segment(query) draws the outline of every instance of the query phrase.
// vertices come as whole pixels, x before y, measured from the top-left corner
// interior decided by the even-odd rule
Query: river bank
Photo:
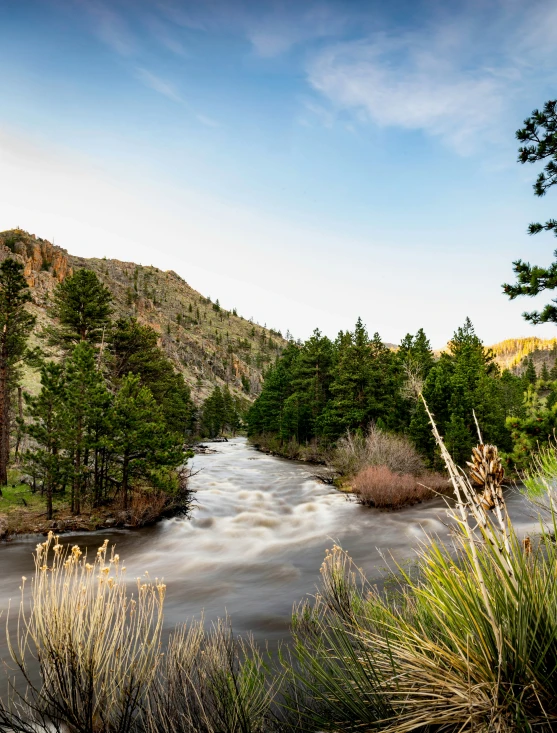
[[[29,484],[17,482],[17,471],[11,471],[10,484],[2,489],[0,500],[0,540],[7,541],[18,535],[47,535],[49,531],[61,534],[72,532],[93,532],[105,529],[132,528],[147,527],[165,518],[187,513],[191,505],[191,492],[184,488],[175,494],[171,494],[151,489],[138,489],[131,494],[129,505],[125,510],[120,501],[116,501],[96,507],[85,504],[78,514],[71,511],[71,505],[67,498],[58,496],[54,498],[52,519],[47,519],[45,500],[39,489],[34,490]]]
[[[388,511],[393,511],[431,500],[440,496],[453,496],[453,490],[447,474],[428,469],[423,458],[406,436],[392,434],[371,425],[366,433],[345,433],[334,445],[326,446],[315,440],[302,445],[293,439],[284,443],[274,435],[259,435],[248,438],[256,449],[266,454],[323,466],[315,475],[317,479],[333,486],[342,493],[352,494],[361,505]]]

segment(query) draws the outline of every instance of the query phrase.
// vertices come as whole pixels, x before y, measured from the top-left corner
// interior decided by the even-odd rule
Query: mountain
[[[74,256],[46,240],[19,229],[0,232],[0,262],[11,256],[24,264],[24,273],[31,290],[33,301],[30,307],[38,319],[33,341],[37,342],[41,326],[49,324],[48,308],[56,285],[79,268],[92,269],[113,294],[115,316],[132,316],[142,323],[150,326],[159,334],[159,345],[170,358],[190,386],[194,400],[199,403],[218,385],[228,384],[232,392],[253,400],[260,391],[263,370],[281,353],[287,342],[279,332],[262,327],[220,307],[218,300],[213,302],[195,290],[175,272],[113,259],[83,258]],[[28,371],[26,386],[34,392],[36,376]]]
[[[508,339],[488,347],[494,352],[495,360],[502,369],[508,369],[519,374],[523,367],[522,362],[526,357],[531,356],[538,372],[541,370],[543,362],[546,362],[549,369],[554,365],[557,358],[557,338],[553,339],[541,339],[537,337],[528,337],[524,338]]]

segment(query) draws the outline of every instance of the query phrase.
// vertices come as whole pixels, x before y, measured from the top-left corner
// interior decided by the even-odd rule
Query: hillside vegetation
[[[287,343],[279,332],[259,326],[220,306],[218,300],[212,301],[195,290],[175,272],[113,259],[83,258],[75,256],[46,240],[18,229],[0,232],[0,263],[10,255],[21,262],[34,300],[30,308],[37,319],[37,327],[32,342],[40,328],[50,324],[47,312],[55,286],[69,274],[81,268],[92,269],[111,292],[116,316],[134,316],[140,323],[151,326],[159,335],[159,345],[183,375],[192,392],[193,401],[200,403],[210,394],[214,387],[228,384],[233,393],[252,399],[260,392],[263,370],[280,354]],[[29,371],[25,387],[35,392],[39,384]]]
[[[536,337],[527,337],[525,338],[507,339],[497,343],[490,347],[494,355],[496,361],[502,369],[510,369],[515,372],[520,371],[523,367],[523,361],[531,355],[538,372],[545,361],[549,370],[554,365],[557,358],[557,338],[553,339],[543,339]]]

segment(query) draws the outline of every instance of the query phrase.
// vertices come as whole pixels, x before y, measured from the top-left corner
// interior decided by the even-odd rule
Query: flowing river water
[[[60,541],[91,548],[91,553],[107,538],[116,545],[131,580],[147,570],[151,578],[163,578],[167,586],[165,621],[166,631],[186,620],[202,615],[209,621],[229,614],[236,632],[252,632],[259,641],[267,640],[272,648],[287,638],[293,604],[316,590],[325,549],[337,541],[346,549],[371,580],[381,583],[385,575],[386,559],[410,562],[420,541],[435,533],[445,539],[448,533],[446,512],[443,502],[437,500],[391,513],[363,507],[344,495],[312,478],[315,467],[258,453],[243,437],[213,446],[218,453],[195,456],[192,467],[200,472],[190,481],[197,500],[191,518],[173,518],[141,530],[104,531],[80,535],[63,535]],[[31,576],[33,569],[32,553],[38,538],[20,538],[0,546],[0,609],[6,610],[10,597],[17,608],[21,575]],[[520,495],[509,491],[506,499],[518,532],[528,532],[536,524],[533,514]],[[3,625],[0,621],[0,658],[6,654]]]

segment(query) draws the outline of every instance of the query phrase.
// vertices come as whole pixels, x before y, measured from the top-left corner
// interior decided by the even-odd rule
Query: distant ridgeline
[[[213,301],[193,289],[175,272],[118,260],[76,257],[46,240],[19,229],[0,232],[0,262],[10,256],[24,264],[24,273],[32,292],[33,302],[30,307],[37,320],[37,328],[48,326],[50,321],[47,311],[55,286],[69,274],[81,268],[92,269],[111,292],[116,317],[133,316],[141,323],[154,329],[158,335],[159,345],[183,375],[192,392],[193,400],[200,404],[217,387],[227,385],[233,394],[252,401],[260,391],[263,372],[281,353],[287,344],[281,333],[261,326],[238,315],[235,309],[226,311],[217,300]],[[32,392],[34,384],[25,384]]]

